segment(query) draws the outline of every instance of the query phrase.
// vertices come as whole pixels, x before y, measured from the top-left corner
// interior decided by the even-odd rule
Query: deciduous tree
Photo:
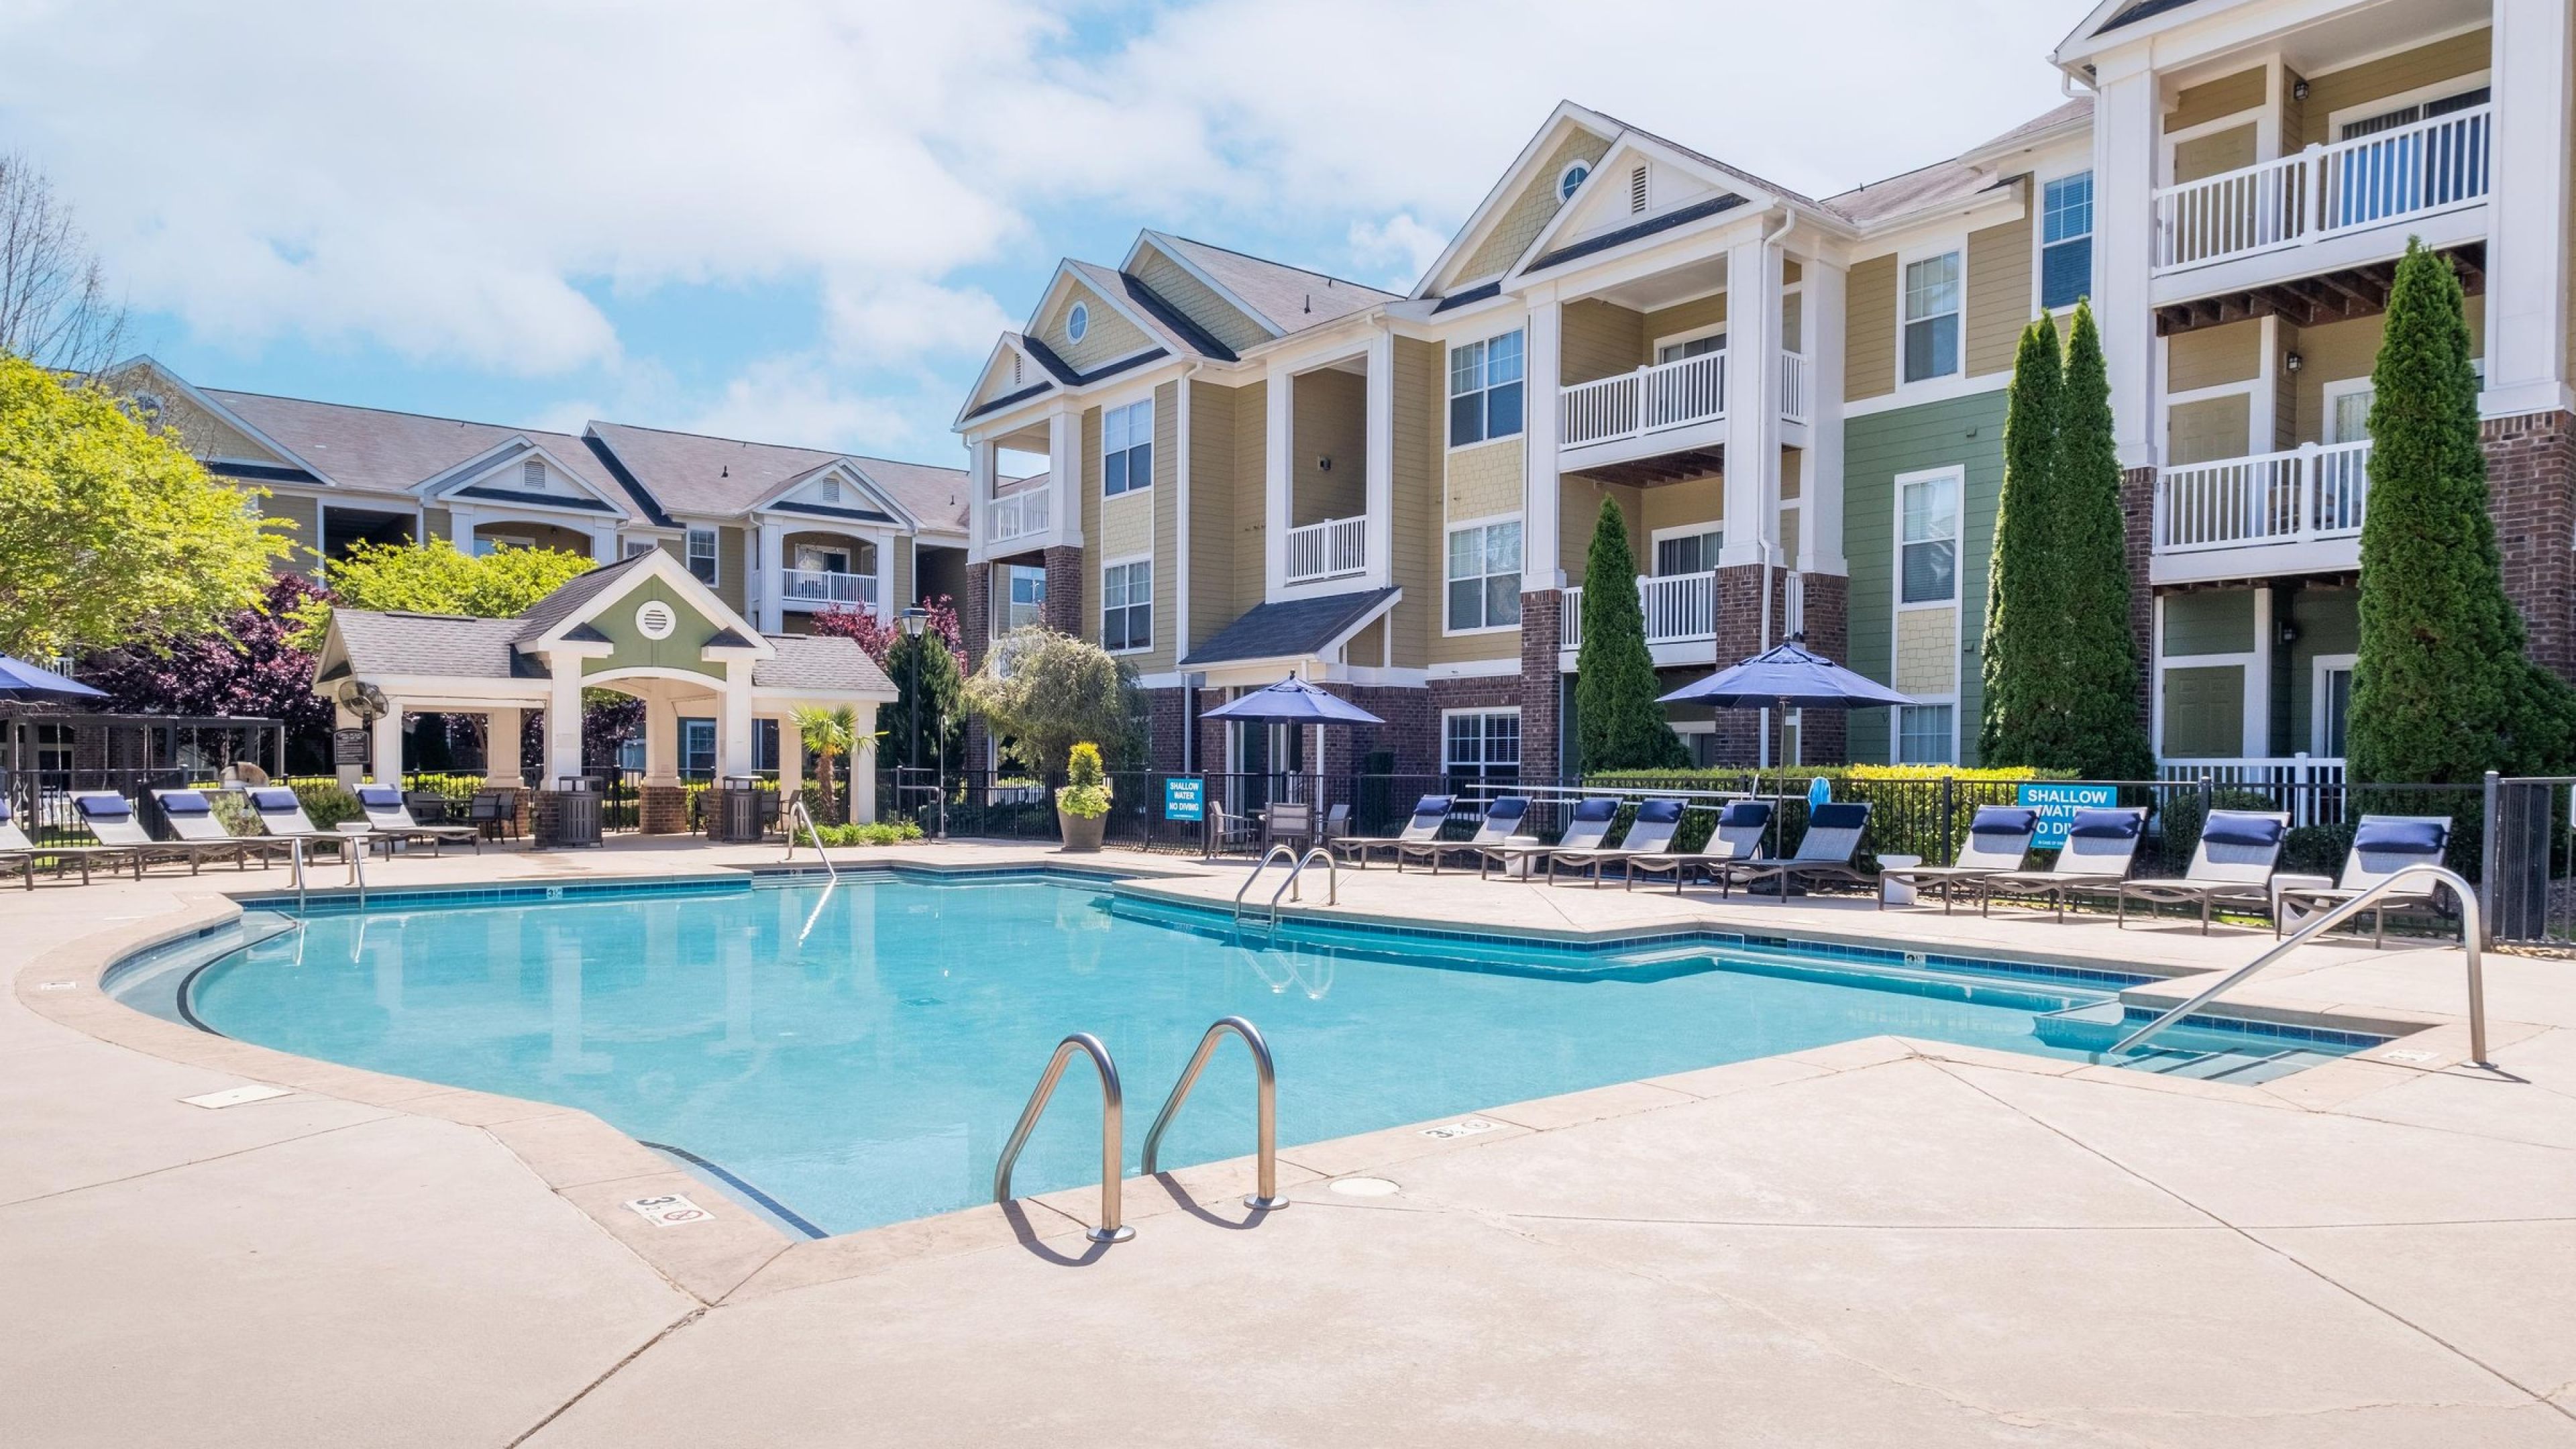
[[[1079,741],[1122,742],[1121,754],[1129,753],[1136,721],[1132,682],[1116,660],[1091,642],[1033,624],[996,641],[982,668],[965,682],[967,702],[986,717],[997,734],[1013,737],[1045,773],[1063,770],[1073,745]]]

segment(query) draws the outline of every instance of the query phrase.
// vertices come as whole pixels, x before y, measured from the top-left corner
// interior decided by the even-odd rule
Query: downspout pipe
[[[1777,522],[1777,499],[1767,489],[1761,505],[1762,514],[1756,521],[1756,541],[1762,555],[1757,655],[1772,646],[1774,571],[1779,552],[1776,540]],[[1780,223],[1759,238],[1766,270],[1769,252],[1795,226],[1795,215],[1783,207]],[[1768,769],[1772,731],[1771,711],[1767,708],[1758,713],[1758,768]],[[1768,476],[1768,460],[1763,460],[1764,473]]]

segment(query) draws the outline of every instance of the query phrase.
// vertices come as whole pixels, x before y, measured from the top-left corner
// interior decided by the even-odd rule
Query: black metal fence
[[[136,769],[0,769],[0,797],[7,800],[12,818],[34,843],[42,845],[87,843],[93,839],[72,802],[76,793],[111,792],[133,801],[139,821],[157,837],[170,834],[152,790],[179,788],[206,777],[206,772],[173,768]]]

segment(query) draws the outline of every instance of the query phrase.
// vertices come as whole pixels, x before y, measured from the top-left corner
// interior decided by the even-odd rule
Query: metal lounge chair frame
[[[1425,844],[1435,841],[1454,807],[1454,797],[1446,794],[1420,797],[1403,831],[1393,836],[1344,837],[1325,841],[1326,848],[1338,858],[1348,852],[1357,868],[1365,869],[1371,853],[1381,849],[1393,852],[1403,846]]]
[[[209,856],[229,854],[244,871],[255,858],[265,869],[272,859],[286,853],[277,843],[257,836],[234,836],[217,817],[207,793],[194,789],[155,789],[154,796],[179,843],[202,847]]]
[[[1769,800],[1748,799],[1731,802],[1720,808],[1718,821],[1701,850],[1690,852],[1627,852],[1623,870],[1623,888],[1631,889],[1640,875],[1672,875],[1675,895],[1679,895],[1694,868],[1713,873],[1719,867],[1756,860],[1771,822],[1774,806]]]
[[[142,824],[132,800],[111,791],[79,791],[71,799],[84,824],[104,847],[132,853],[138,880],[150,863],[161,860],[187,862],[191,875],[198,873],[206,859],[217,855],[239,855],[227,836],[226,841],[157,841]]]
[[[1399,873],[1408,859],[1428,860],[1432,874],[1437,874],[1445,858],[1454,854],[1480,854],[1485,848],[1504,844],[1526,821],[1530,802],[1527,797],[1503,796],[1487,802],[1478,829],[1469,840],[1461,842],[1428,841],[1399,843],[1393,848]]]
[[[1944,915],[1951,913],[1958,886],[1973,885],[1993,875],[2021,870],[2036,832],[2037,811],[2023,807],[1978,806],[1967,839],[1953,864],[1945,866],[1882,867],[1882,880],[1914,885],[1919,891],[1937,889],[1942,897]],[[1887,901],[1882,890],[1878,907],[1883,910]]]
[[[2214,907],[2221,904],[2251,905],[2268,911],[2271,901],[2270,882],[2286,839],[2290,818],[2288,812],[2212,811],[2208,816],[2187,869],[2181,878],[2126,880],[2118,886],[2118,926],[2125,927],[2127,905],[2133,900],[2147,902],[2152,913],[2167,903],[2198,904],[2202,934],[2209,934]]]
[[[354,793],[370,827],[393,840],[428,840],[435,857],[445,842],[460,841],[471,843],[479,855],[481,840],[480,828],[469,825],[422,825],[413,817],[401,791],[397,787],[382,785],[360,785]]]
[[[1615,796],[1594,796],[1578,800],[1563,836],[1553,844],[1532,841],[1512,840],[1479,850],[1479,878],[1486,878],[1490,868],[1499,864],[1507,868],[1515,860],[1553,860],[1555,856],[1599,848],[1615,821],[1621,801]]]
[[[2131,869],[2144,835],[2145,807],[2127,807],[2079,812],[2069,828],[2066,844],[2049,870],[1998,872],[1979,881],[1980,915],[1988,915],[1998,892],[2015,897],[2048,898],[2055,908],[2055,919],[2062,923],[2067,902],[2077,892],[2115,890]],[[2124,825],[2110,817],[2125,819]]]
[[[1873,807],[1869,802],[1835,802],[1814,807],[1796,853],[1784,858],[1759,858],[1727,865],[1714,872],[1723,896],[1731,895],[1732,886],[1740,881],[1750,890],[1764,880],[1777,880],[1782,904],[1786,903],[1794,884],[1802,878],[1841,879],[1864,885],[1876,885],[1877,877],[1854,866]]]
[[[2409,865],[2440,863],[2448,846],[2453,823],[2451,817],[2365,815],[2357,824],[2354,842],[2334,888],[2288,887],[2275,890],[2273,908],[2276,937],[2283,931],[2285,918],[2293,907],[2312,910],[2328,909],[2364,892]],[[2438,896],[2431,891],[2390,894],[2373,901],[2373,949],[2384,947],[2385,920],[2389,911],[2420,914],[2439,910]],[[2438,841],[2431,850],[2400,848],[2384,843],[2365,845],[2377,833],[2373,827],[2431,826]]]
[[[1547,857],[1547,876],[1552,885],[1558,864],[1578,868],[1589,865],[1591,882],[1597,889],[1607,866],[1616,862],[1624,869],[1629,861],[1642,857],[1659,858],[1669,854],[1686,809],[1686,802],[1678,799],[1650,799],[1640,803],[1619,845],[1552,851]]]

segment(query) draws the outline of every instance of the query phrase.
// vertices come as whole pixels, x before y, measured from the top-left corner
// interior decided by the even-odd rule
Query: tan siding
[[[1440,501],[1444,451],[1445,355],[1439,344],[1400,338],[1394,339],[1393,455],[1390,581],[1403,591],[1403,599],[1390,613],[1387,626],[1392,632],[1392,659],[1397,668],[1418,668],[1431,661],[1438,646],[1441,552],[1444,547]],[[1378,657],[1354,652],[1349,657],[1367,663]]]
[[[2334,140],[2330,132],[2332,113],[2489,68],[2492,61],[2492,32],[2486,28],[2332,73],[2310,78],[2311,93],[2304,104],[2303,127],[2298,140],[2301,146]]]
[[[1447,453],[1445,510],[1448,520],[1468,520],[1519,511],[1523,503],[1525,450],[1523,439],[1517,437]]]
[[[2246,394],[2237,394],[2176,405],[2169,409],[2169,457],[2174,464],[2180,465],[2246,456],[2251,451],[2249,444],[2251,397]]]
[[[1568,385],[1632,372],[1645,357],[1646,343],[1643,314],[1598,300],[1588,299],[1564,305],[1560,330],[1561,380]]]
[[[1901,610],[1896,614],[1894,688],[1906,694],[1947,695],[1957,692],[1955,645],[1958,613],[1954,607]]]
[[[2170,134],[2264,105],[2266,78],[2265,70],[2259,66],[2188,88],[2179,93],[2175,107],[2165,115],[2164,131]]]
[[[1155,341],[1087,286],[1075,283],[1041,319],[1035,334],[1077,371],[1086,371],[1149,346]],[[1066,321],[1074,304],[1079,301],[1089,304],[1089,325],[1083,340],[1076,344],[1066,334]]]
[[[1006,347],[997,351],[971,394],[967,405],[970,410],[996,398],[1008,395],[1037,380],[1043,373],[1028,364],[1022,364],[1019,373],[1015,375],[1014,364],[1020,361],[1017,353]]]
[[[286,559],[281,562],[281,571],[313,576],[317,571],[320,542],[317,501],[309,497],[286,494],[273,494],[259,503],[262,517],[293,525],[284,534],[294,544]]]
[[[1723,521],[1724,491],[1722,475],[1710,474],[1697,478],[1642,490],[1640,527],[1650,541],[1654,531],[1702,525],[1716,527]],[[1651,551],[1640,554],[1640,568],[1652,572]]]
[[[1228,302],[1169,257],[1149,248],[1140,260],[1135,275],[1143,283],[1230,348],[1240,352],[1269,339],[1268,331]]]
[[[738,614],[746,612],[746,581],[748,569],[748,551],[745,529],[725,526],[718,529],[718,583],[715,591],[720,599]]]
[[[1322,369],[1293,378],[1291,527],[1302,527],[1328,519],[1355,517],[1365,510],[1366,379],[1337,369]],[[1320,465],[1329,457],[1330,471]]]
[[[2262,358],[2262,322],[2256,318],[2218,327],[2198,329],[2173,336],[2168,343],[2167,374],[2169,392],[2180,393],[2220,384],[2251,380],[2260,373]]]
[[[1102,557],[1103,501],[1100,493],[1101,469],[1102,409],[1096,406],[1083,410],[1080,426],[1080,483],[1077,491],[1081,535],[1086,555],[1083,570],[1086,575],[1080,629],[1083,636],[1096,642],[1100,636],[1100,596],[1094,564]]]
[[[914,539],[908,535],[898,535],[887,550],[890,560],[884,572],[888,580],[888,601],[896,610],[916,605],[914,578]]]
[[[1238,612],[1234,606],[1236,403],[1233,391],[1208,383],[1190,383],[1191,471],[1189,535],[1189,645],[1196,646],[1232,621]]]
[[[1179,383],[1160,384],[1155,393],[1154,487],[1151,493],[1154,608],[1152,627],[1153,648],[1143,656],[1140,667],[1160,671],[1173,667],[1178,616],[1180,536],[1178,498]]]
[[[659,549],[684,565],[686,561],[685,544],[684,538],[664,538],[657,541]]]
[[[453,521],[451,511],[445,508],[425,508],[422,513],[428,539],[453,541]]]
[[[1098,537],[1091,541],[1091,551],[1102,560],[1131,558],[1151,553],[1154,545],[1154,525],[1151,490],[1144,492],[1132,492],[1103,500],[1100,507],[1100,525]]]
[[[195,405],[186,396],[160,385],[148,369],[137,369],[117,379],[120,387],[160,393],[162,404],[152,420],[155,431],[176,435],[184,448],[195,458],[294,466],[288,459],[253,440],[245,433]]]
[[[1882,396],[1894,391],[1897,259],[1891,254],[1856,263],[1848,270],[1846,282],[1846,401],[1854,401]]]
[[[1556,192],[1557,179],[1565,167],[1577,158],[1596,163],[1609,147],[1606,139],[1579,130],[1557,145],[1531,174],[1522,191],[1508,203],[1485,238],[1456,272],[1459,279],[1468,283],[1499,273],[1514,263],[1552,219],[1561,204]]]
[[[2025,220],[1973,232],[1968,239],[1966,262],[1968,292],[1964,322],[1965,372],[1972,376],[2011,370],[2021,331],[2032,317],[2032,267],[2034,248],[2031,223]]]
[[[1570,476],[1563,479],[1560,491],[1560,564],[1570,585],[1582,586],[1589,551],[1605,495],[1618,501],[1629,537],[1632,552],[1642,560],[1646,553],[1640,523],[1644,514],[1639,489],[1631,486],[1598,483],[1588,479]]]
[[[1645,314],[1643,321],[1643,342],[1637,354],[1637,362],[1652,361],[1651,349],[1659,339],[1726,323],[1728,319],[1728,293],[1720,292]]]
[[[2385,318],[2375,315],[2299,329],[2284,345],[2301,353],[2303,367],[2293,380],[2294,395],[2289,426],[2292,444],[2323,441],[2327,424],[2323,396],[2327,383],[2368,376],[2374,370]],[[2472,355],[2482,355],[2485,343],[2484,296],[2466,298],[2465,316],[2469,325]]]
[[[2173,151],[2173,178],[2176,183],[2197,180],[2254,164],[2257,159],[2256,125],[2249,123],[2178,143]]]
[[[1267,466],[1267,382],[1254,382],[1235,393],[1235,463],[1232,471],[1234,528],[1233,535],[1232,603],[1226,615],[1227,623],[1263,598],[1266,590]]]

